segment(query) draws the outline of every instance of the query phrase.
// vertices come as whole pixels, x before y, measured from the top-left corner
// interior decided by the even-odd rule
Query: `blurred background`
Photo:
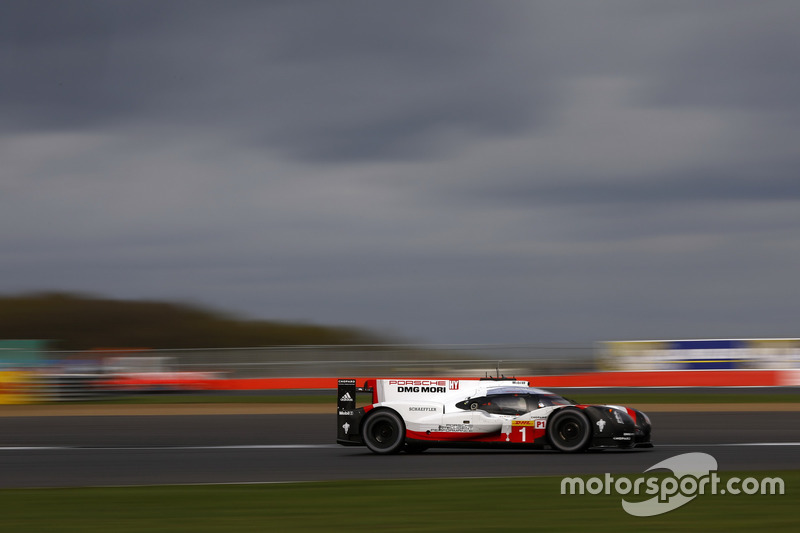
[[[121,301],[66,294],[42,294],[0,299],[0,331],[10,339],[0,340],[0,404],[100,399],[127,394],[162,392],[224,393],[279,390],[333,390],[338,377],[444,376],[457,377],[513,376],[564,386],[680,387],[682,376],[693,371],[715,371],[701,375],[705,381],[691,383],[712,386],[794,386],[794,369],[800,369],[800,339],[769,339],[614,341],[591,343],[432,345],[403,343],[355,329],[245,320],[198,307],[164,302]],[[23,339],[35,332],[51,334],[49,339]]]
[[[0,294],[59,291],[126,300],[187,302],[254,319],[352,326],[412,344],[508,344],[591,343],[601,340],[783,338],[798,337],[800,240],[800,151],[800,39],[794,23],[800,8],[792,1],[646,4],[618,1],[593,3],[369,2],[335,5],[322,2],[110,2],[85,0],[78,2],[4,2],[0,23]],[[181,347],[147,343],[152,348],[214,347],[197,342]],[[303,344],[330,344],[310,337]]]
[[[0,405],[0,480],[5,504],[1,530],[24,531],[212,531],[352,528],[353,520],[407,530],[496,530],[498,515],[515,531],[535,524],[566,530],[652,529],[654,523],[620,521],[619,499],[606,505],[560,498],[542,475],[643,472],[678,451],[719,454],[720,470],[782,470],[796,488],[800,437],[800,178],[800,3],[794,0],[484,2],[469,0],[407,1],[3,0],[0,4]],[[480,377],[510,375],[590,402],[650,407],[657,447],[651,454],[544,455],[432,453],[375,460],[333,444],[337,377]],[[713,498],[669,522],[662,530],[799,530],[793,499]],[[332,496],[284,481],[468,477],[449,487],[407,485],[415,500],[401,499],[372,485],[331,485]],[[487,503],[497,513],[468,513],[464,494],[500,494]],[[88,492],[7,491],[12,487],[96,487]],[[227,483],[279,484],[252,486],[251,499]],[[143,485],[142,500],[126,489],[97,489]],[[218,482],[221,487],[175,487]]]
[[[796,281],[800,255],[800,151],[800,37],[795,26],[800,9],[795,2],[685,4],[612,1],[579,5],[567,3],[357,2],[340,5],[312,2],[85,2],[7,2],[0,13],[0,325],[5,373],[33,368],[38,380],[115,376],[105,384],[136,385],[130,375],[185,372],[172,378],[223,379],[411,373],[553,375],[599,370],[780,369],[796,366],[800,288]],[[680,344],[681,340],[717,339],[716,344]],[[606,344],[663,339],[659,344]]]

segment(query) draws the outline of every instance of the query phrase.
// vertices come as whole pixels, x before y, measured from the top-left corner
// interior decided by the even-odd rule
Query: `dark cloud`
[[[726,108],[738,111],[760,110],[778,112],[789,111],[797,121],[797,95],[800,90],[800,59],[796,52],[800,46],[800,39],[792,19],[797,15],[797,5],[793,2],[777,1],[758,5],[746,2],[734,2],[727,6],[724,15],[716,16],[710,13],[688,38],[678,40],[656,70],[654,65],[651,85],[654,101],[663,105],[684,105],[717,108]]]
[[[145,64],[135,65],[125,64],[126,58],[115,48],[115,44],[131,38],[148,27],[148,17],[123,3],[101,2],[77,2],[72,4],[63,2],[9,2],[0,7],[0,74],[4,82],[0,85],[0,104],[5,121],[2,130],[37,130],[53,128],[82,128],[110,121],[122,114],[131,114],[142,110],[135,95],[135,79],[146,73]]]
[[[265,318],[296,318],[373,327],[428,340],[459,342],[510,342],[668,336],[793,336],[800,298],[794,280],[800,257],[798,121],[800,36],[792,26],[800,10],[794,2],[594,2],[590,3],[378,2],[11,2],[0,5],[0,198],[0,290],[77,290],[123,297],[161,297],[197,301]]]
[[[164,2],[99,3],[49,8],[34,4],[15,4],[4,20],[14,30],[6,32],[3,77],[8,80],[0,94],[4,114],[14,118],[15,127],[83,127],[143,120],[178,127],[217,129],[242,141],[310,160],[402,159],[449,148],[444,135],[453,130],[481,135],[519,131],[543,114],[534,97],[547,98],[547,86],[535,82],[536,58],[504,42],[509,25],[516,25],[510,13],[477,3],[420,3],[413,7],[367,2],[349,6],[324,3],[268,4],[260,2],[206,3]]]
[[[493,187],[489,184],[465,191],[459,198],[470,201],[534,207],[552,205],[575,206],[626,206],[638,205],[643,209],[681,205],[686,205],[698,208],[710,203],[750,203],[800,201],[800,182],[796,178],[789,161],[784,166],[766,168],[756,164],[743,168],[712,168],[696,167],[663,175],[653,174],[646,179],[636,178],[622,179],[614,175],[600,175],[584,181],[579,178],[564,178],[542,184],[526,175]]]

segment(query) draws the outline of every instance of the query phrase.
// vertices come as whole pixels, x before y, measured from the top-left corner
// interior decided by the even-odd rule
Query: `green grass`
[[[619,495],[560,495],[561,477],[396,481],[332,482],[260,485],[178,486],[127,488],[37,489],[0,490],[0,531],[17,533],[36,532],[180,532],[345,531],[454,531],[615,531],[797,531],[800,525],[797,509],[800,471],[740,473],[741,477],[781,476],[786,484],[785,496],[704,495],[667,514],[646,518],[632,517],[622,510]],[[723,480],[734,474],[721,472]]]

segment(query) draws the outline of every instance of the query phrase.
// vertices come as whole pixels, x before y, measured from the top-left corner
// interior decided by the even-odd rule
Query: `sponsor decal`
[[[389,380],[389,385],[408,386],[447,386],[448,384],[447,380]]]
[[[338,413],[338,415],[343,416],[351,416],[355,414],[355,412],[351,410],[339,410]]]
[[[458,390],[460,386],[460,381],[458,380],[453,380],[449,381],[449,389],[452,390]]]
[[[597,425],[599,429],[600,433],[601,432],[603,431],[606,424],[606,421],[601,419],[597,421]]]
[[[438,426],[438,432],[471,432],[472,430],[471,426],[466,424],[446,424]]]
[[[436,412],[438,408],[434,407],[415,407],[411,406],[413,407],[409,407],[409,411],[412,412]]]
[[[397,391],[403,393],[401,392],[414,393],[442,393],[446,392],[446,388],[442,386],[421,386],[423,387],[415,386],[398,386]]]
[[[353,401],[353,399],[349,392],[346,392],[340,399],[340,401],[344,402]]]
[[[546,428],[546,419],[542,418],[541,419],[523,420],[513,420],[511,423],[512,427],[532,427],[535,429],[542,429]]]
[[[347,435],[349,431],[350,425],[349,423],[345,422],[342,426],[342,427],[344,431],[345,435]]]
[[[536,430],[540,430],[546,428],[546,419],[540,418],[541,419],[521,420],[512,420],[509,424],[505,424],[500,432],[506,435],[505,442],[523,443],[530,442],[534,442],[537,437]],[[529,427],[533,432],[529,433]]]
[[[442,393],[447,392],[448,386],[448,380],[389,380],[389,385],[397,385],[397,392],[404,393]]]

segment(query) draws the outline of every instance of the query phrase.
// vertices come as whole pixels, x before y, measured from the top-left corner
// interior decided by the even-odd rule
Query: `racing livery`
[[[651,426],[649,418],[640,411],[622,406],[577,404],[551,392],[529,386],[528,382],[511,378],[449,379],[387,378],[367,380],[363,387],[357,387],[355,379],[338,379],[337,443],[349,446],[365,445],[375,454],[389,454],[404,451],[411,453],[420,452],[431,447],[464,447],[553,449],[570,454],[592,448],[619,448],[652,447],[650,440]],[[372,392],[372,404],[356,408],[357,392]]]

